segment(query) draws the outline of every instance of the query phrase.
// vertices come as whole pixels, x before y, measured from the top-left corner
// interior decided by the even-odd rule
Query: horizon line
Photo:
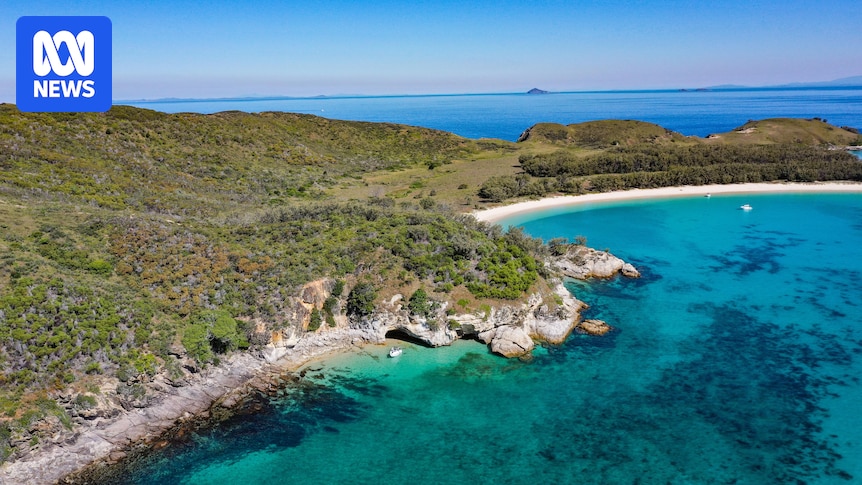
[[[205,98],[185,98],[175,97],[124,99],[112,100],[112,104],[141,103],[139,104],[158,103],[232,102],[253,101],[303,100],[378,98],[441,97],[512,95],[537,96],[560,94],[592,94],[615,93],[658,92],[675,92],[688,93],[756,90],[785,90],[842,89],[855,88],[862,89],[862,85],[858,84],[840,85],[811,85],[799,83],[785,85],[765,86],[724,85],[699,88],[649,88],[546,91],[539,93],[529,93],[525,91],[475,92],[449,93],[416,93],[394,94],[347,94],[296,96],[288,95],[262,95],[232,96]]]

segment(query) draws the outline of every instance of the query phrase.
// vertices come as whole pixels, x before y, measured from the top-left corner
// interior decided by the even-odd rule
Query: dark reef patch
[[[349,395],[353,392],[369,396],[382,397],[388,389],[373,380],[334,375],[331,384],[316,383],[313,378],[293,379],[286,386],[268,394],[260,392],[250,395],[238,406],[224,413],[221,419],[200,420],[192,425],[177,428],[163,436],[163,447],[140,450],[121,462],[92,472],[81,483],[108,485],[155,484],[179,483],[200,463],[210,463],[214,460],[224,463],[238,461],[248,454],[267,449],[299,446],[308,435],[315,432],[338,433],[337,424],[360,419],[366,411],[364,404]]]
[[[854,339],[815,327],[783,326],[759,320],[734,305],[699,304],[689,310],[705,317],[707,322],[700,331],[681,342],[681,354],[690,357],[660,370],[660,376],[644,389],[634,389],[601,382],[590,384],[606,388],[578,405],[576,414],[562,416],[536,451],[538,460],[572,462],[575,469],[582,464],[592,470],[608,470],[599,474],[603,480],[615,481],[614,468],[626,469],[629,477],[636,471],[644,483],[806,483],[824,475],[852,481],[853,477],[838,465],[840,458],[834,438],[822,435],[823,420],[829,416],[821,401],[835,395],[836,388],[854,379],[846,373],[862,346]],[[566,353],[580,352],[584,349],[566,346]]]
[[[783,269],[778,260],[786,254],[781,250],[805,244],[806,240],[796,237],[791,237],[789,233],[778,231],[758,231],[756,226],[749,225],[745,228],[750,231],[742,237],[744,242],[735,246],[722,255],[703,255],[708,260],[714,260],[716,264],[708,267],[713,271],[734,273],[740,277],[759,271],[765,270],[771,274],[776,274]]]
[[[821,475],[843,476],[847,473],[835,468],[840,456],[835,445],[820,435],[826,412],[819,402],[833,393],[832,387],[843,384],[842,379],[824,374],[823,365],[850,366],[855,342],[849,342],[816,326],[808,330],[794,325],[784,327],[761,321],[731,305],[718,306],[705,304],[692,309],[710,317],[712,321],[700,334],[686,342],[687,353],[698,357],[672,366],[652,387],[650,400],[673,412],[694,412],[726,439],[736,443],[750,470],[762,470],[772,482],[802,482]]]

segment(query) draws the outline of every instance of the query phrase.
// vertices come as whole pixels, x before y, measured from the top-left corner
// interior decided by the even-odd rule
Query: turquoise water
[[[741,483],[853,483],[862,480],[862,312],[859,283],[862,272],[862,195],[856,194],[722,196],[604,204],[513,221],[540,238],[585,236],[591,246],[608,249],[638,265],[644,277],[569,284],[572,291],[592,306],[586,316],[606,319],[616,330],[602,338],[574,335],[562,346],[538,349],[530,362],[497,358],[476,342],[460,342],[448,348],[429,349],[407,344],[401,358],[387,359],[385,346],[368,346],[363,353],[342,356],[309,366],[300,382],[277,397],[256,399],[243,414],[153,453],[115,480],[119,483],[451,483]],[[737,209],[744,202],[754,206],[749,213]]]
[[[507,94],[362,97],[245,99],[239,100],[159,101],[123,103],[172,113],[185,111],[204,113],[232,110],[255,112],[268,111],[284,111],[313,114],[334,119],[400,123],[444,130],[469,138],[491,137],[514,141],[527,128],[539,122],[554,122],[567,124],[600,119],[633,119],[652,122],[687,135],[705,136],[709,134],[729,131],[744,124],[749,120],[778,117],[824,118],[834,125],[862,128],[862,87],[843,88],[749,89],[715,90],[703,92],[682,92],[674,90],[554,93],[545,95]]]
[[[851,151],[851,153],[855,154],[857,157],[862,158],[862,151]]]

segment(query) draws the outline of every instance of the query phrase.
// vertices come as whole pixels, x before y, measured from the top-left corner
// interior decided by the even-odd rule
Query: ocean
[[[591,306],[584,316],[605,319],[615,330],[602,338],[573,334],[563,345],[538,347],[529,361],[510,360],[491,355],[483,344],[467,340],[438,350],[398,341],[405,350],[399,359],[386,358],[387,345],[365,347],[362,352],[337,356],[307,366],[300,381],[271,396],[255,396],[239,414],[216,425],[189,432],[122,469],[111,483],[157,484],[384,483],[637,483],[642,484],[775,483],[844,484],[862,481],[862,310],[858,283],[862,274],[862,194],[718,194],[714,196],[599,203],[516,216],[500,223],[542,238],[585,236],[589,246],[608,250],[638,266],[643,278],[567,283],[576,296]],[[813,114],[835,121],[848,111],[847,125],[862,126],[859,104],[845,106],[794,94],[788,112],[810,104]],[[707,124],[688,104],[673,117],[668,107],[655,110],[680,127]],[[656,98],[710,99],[723,93],[657,93]],[[645,119],[650,103],[632,102],[626,118]],[[703,117],[723,120],[728,112],[745,112],[746,105],[733,105]],[[549,103],[554,97],[513,97],[523,103]],[[486,117],[472,114],[468,102],[458,124]],[[484,135],[511,139],[502,124]],[[738,210],[745,203],[753,205],[752,211]],[[553,117],[549,113],[523,125]],[[860,97],[861,90],[839,95]]]
[[[704,136],[733,130],[750,120],[777,117],[820,118],[838,126],[862,127],[862,87],[845,88],[795,89],[740,89],[697,91],[626,91],[555,93],[542,95],[510,94],[305,98],[275,98],[223,100],[121,102],[139,107],[172,113],[185,111],[203,113],[236,110],[251,112],[282,111],[305,113],[336,119],[400,123],[444,130],[469,138],[496,138],[515,141],[524,130],[539,122],[553,122],[565,124],[604,119],[632,119],[656,123],[666,128],[688,135]]]

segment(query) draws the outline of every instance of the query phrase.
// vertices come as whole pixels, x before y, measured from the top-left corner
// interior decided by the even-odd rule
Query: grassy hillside
[[[656,124],[632,120],[599,120],[567,125],[552,123],[540,123],[533,126],[524,132],[518,141],[548,143],[563,146],[571,146],[583,148],[608,148],[614,146],[626,146],[650,143],[684,142],[688,139],[680,134],[666,129]]]
[[[118,105],[106,113],[62,114],[24,114],[11,105],[0,105],[0,460],[34,446],[61,427],[74,427],[76,411],[91,405],[94,394],[110,388],[129,407],[146,404],[148,384],[158,375],[179,383],[191,369],[216,363],[223,354],[265,344],[274,329],[313,332],[343,316],[359,317],[383,298],[420,293],[425,306],[445,302],[452,308],[480,311],[548,288],[542,263],[547,247],[515,230],[507,233],[459,214],[492,201],[557,192],[577,193],[638,186],[739,181],[862,178],[859,160],[820,145],[845,143],[857,134],[814,120],[768,120],[709,141],[682,136],[648,123],[615,120],[568,125],[538,124],[529,130],[521,143],[465,139],[449,133],[395,124],[347,122],[289,113],[166,114]],[[311,312],[301,299],[304,286],[313,281],[322,282],[330,296]]]
[[[172,115],[118,105],[106,113],[62,114],[21,114],[13,105],[0,105],[0,182],[9,187],[38,192],[112,209],[128,209],[184,215],[208,216],[242,207],[281,203],[290,199],[319,197],[322,190],[369,171],[418,165],[437,166],[477,151],[476,142],[435,130],[390,124],[337,121],[301,114],[228,112],[211,115],[185,114]]]
[[[854,128],[846,127],[840,128],[829,124],[820,118],[806,119],[776,118],[756,121],[750,121],[730,132],[711,136],[706,139],[707,143],[731,144],[792,144],[815,145],[829,145],[844,146],[854,144],[862,139]]]
[[[357,318],[382,297],[426,291],[429,306],[437,301],[477,309],[523,298],[529,289],[542,285],[538,258],[544,249],[535,241],[516,232],[507,234],[450,211],[433,198],[351,197],[330,195],[340,187],[363,186],[367,178],[402,172],[435,174],[457,164],[510,151],[512,144],[493,141],[477,142],[439,131],[398,125],[335,121],[312,116],[281,113],[164,114],[130,107],[115,107],[105,114],[23,114],[9,104],[0,106],[0,398],[0,460],[38,444],[59,427],[74,427],[76,413],[107,386],[129,407],[146,404],[148,383],[158,374],[180,383],[191,368],[216,363],[222,354],[267,343],[272,330],[313,331],[347,313]],[[332,295],[315,314],[302,305],[300,294],[306,283],[323,280]]]

